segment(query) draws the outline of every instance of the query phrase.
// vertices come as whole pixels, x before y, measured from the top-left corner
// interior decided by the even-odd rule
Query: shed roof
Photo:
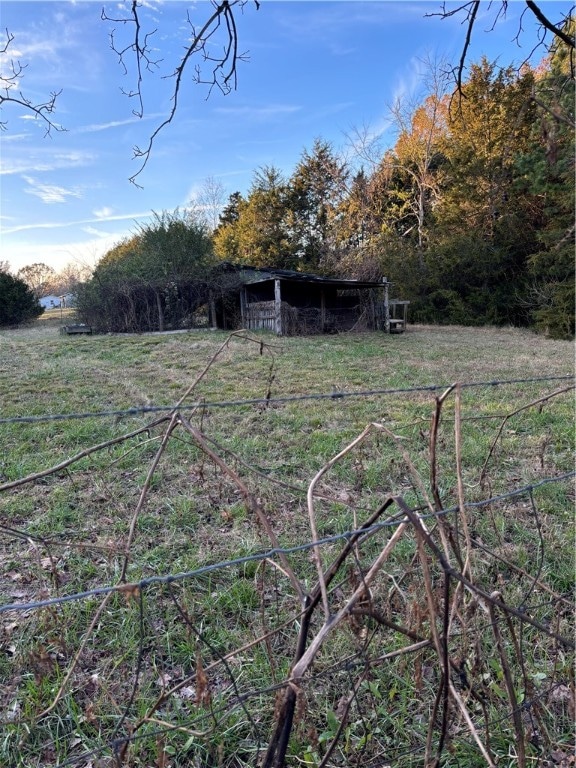
[[[245,278],[246,283],[251,284],[260,283],[275,279],[286,280],[285,281],[317,284],[346,289],[355,289],[353,288],[366,289],[377,288],[389,283],[385,280],[381,281],[364,281],[321,276],[313,274],[281,269],[271,268],[259,268],[242,265],[230,265],[237,268]]]

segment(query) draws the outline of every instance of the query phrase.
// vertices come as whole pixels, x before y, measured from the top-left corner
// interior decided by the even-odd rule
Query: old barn
[[[226,296],[215,303],[213,318],[217,327],[230,329],[242,327],[251,330],[266,329],[281,335],[307,335],[358,330],[380,330],[386,332],[402,332],[406,327],[408,302],[391,301],[389,297],[390,284],[385,280],[380,282],[351,280],[325,277],[286,270],[260,270],[249,268],[241,268],[241,285]]]

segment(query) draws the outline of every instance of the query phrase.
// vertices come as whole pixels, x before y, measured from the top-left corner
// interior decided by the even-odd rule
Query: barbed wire
[[[130,408],[88,412],[46,414],[35,416],[0,417],[0,425],[86,419],[93,418],[124,418],[149,413],[168,413],[178,410],[183,411],[212,408],[229,408],[253,405],[264,405],[269,406],[311,400],[333,400],[425,392],[431,392],[448,389],[455,384],[450,383],[397,388],[388,388],[347,392],[334,391],[330,393],[308,393],[278,397],[263,397],[224,401],[211,401],[201,400],[186,404],[157,406],[134,406]],[[549,376],[459,383],[461,389],[503,386],[507,385],[571,380],[575,378],[573,373],[559,376]]]
[[[385,521],[363,528],[350,530],[322,538],[317,541],[310,541],[289,547],[276,547],[260,552],[199,567],[191,571],[150,577],[134,582],[96,587],[91,590],[24,603],[13,603],[0,605],[0,614],[10,611],[25,611],[54,606],[98,596],[104,596],[113,592],[136,592],[157,585],[166,585],[198,577],[216,571],[257,561],[267,560],[279,555],[288,555],[312,549],[355,537],[375,533],[381,530],[409,522],[405,516],[400,514]],[[505,493],[476,502],[465,502],[465,508],[481,508],[507,499],[532,493],[536,489],[547,484],[564,481],[576,476],[575,470],[562,475],[544,478],[539,481]],[[425,519],[443,517],[458,511],[458,505],[437,511],[421,514],[421,519]]]

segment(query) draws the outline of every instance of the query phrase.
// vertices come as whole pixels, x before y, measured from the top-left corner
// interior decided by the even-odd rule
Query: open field
[[[0,705],[0,765],[171,768],[183,766],[422,766],[440,753],[439,765],[556,766],[572,759],[573,730],[574,435],[573,378],[573,345],[513,329],[411,326],[404,335],[359,334],[283,339],[202,332],[132,336],[59,336],[60,311],[45,314],[32,328],[0,332],[0,504],[3,532],[0,550]]]

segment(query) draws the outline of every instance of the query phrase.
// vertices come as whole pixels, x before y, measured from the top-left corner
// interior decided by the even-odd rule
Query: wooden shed
[[[285,270],[258,270],[250,268],[242,268],[242,284],[236,293],[217,305],[215,312],[215,325],[222,328],[242,327],[251,330],[264,329],[272,331],[279,335],[307,335],[357,330],[404,331],[407,316],[390,321],[389,283],[385,280],[378,282],[350,280],[331,278]]]

